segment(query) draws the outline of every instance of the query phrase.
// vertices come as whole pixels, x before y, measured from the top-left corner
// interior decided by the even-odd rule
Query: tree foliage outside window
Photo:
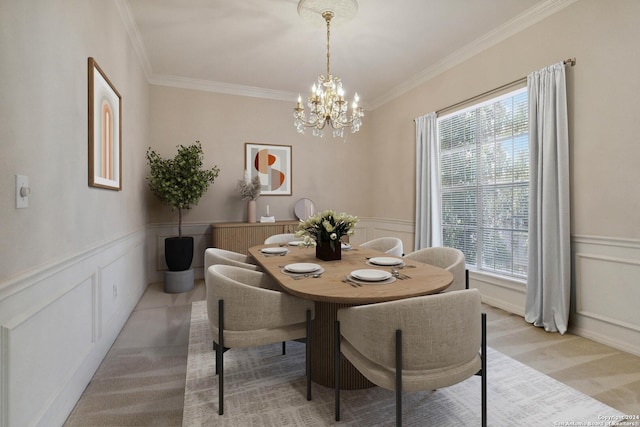
[[[438,119],[438,133],[440,147],[441,188],[443,245],[458,248],[464,252],[468,266],[498,274],[523,278],[527,277],[528,237],[529,151],[528,144],[528,104],[526,88],[524,88]]]

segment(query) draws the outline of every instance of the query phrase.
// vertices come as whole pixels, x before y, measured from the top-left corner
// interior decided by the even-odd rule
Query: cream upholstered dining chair
[[[311,400],[311,367],[310,363],[311,321],[315,314],[313,301],[303,299],[280,291],[280,287],[270,276],[265,273],[227,265],[213,265],[207,270],[206,293],[208,317],[216,356],[216,372],[219,376],[219,414],[223,415],[224,405],[223,397],[224,385],[224,352],[229,349],[253,347],[291,340],[306,339],[306,366],[307,400]]]
[[[468,289],[469,285],[468,280],[468,272],[466,269],[465,256],[463,252],[455,248],[449,247],[430,247],[411,252],[403,257],[406,259],[433,265],[448,270],[453,274],[454,278],[452,284],[444,292],[459,290]]]
[[[380,238],[377,238],[361,244],[359,246],[369,248],[376,250],[387,253],[387,254],[399,257],[403,257],[403,244],[401,239],[393,237],[384,237]]]
[[[229,265],[247,269],[260,271],[259,267],[251,262],[252,258],[251,257],[240,253],[218,248],[209,248],[205,250],[204,265],[204,273],[205,287],[208,282],[209,278],[207,271],[210,266],[218,264],[223,265]],[[282,345],[282,355],[286,354],[286,344],[283,340]]]
[[[259,267],[251,262],[251,257],[240,253],[218,248],[208,248],[205,250],[204,261],[204,270],[205,284],[207,280],[207,272],[209,267],[216,264],[229,265],[240,267],[251,270],[259,270]]]
[[[281,234],[277,234],[270,236],[265,239],[264,244],[276,244],[274,243],[282,244],[286,244],[292,241],[300,241],[303,239],[297,236],[293,233],[285,233]]]
[[[400,426],[402,422],[402,391],[434,390],[456,384],[476,375],[481,375],[481,401],[482,425],[486,426],[486,315],[481,312],[480,292],[476,289],[472,289],[338,309],[335,331],[335,363],[337,367],[341,356],[346,357],[365,377],[378,386],[395,391],[396,399],[396,425]],[[335,420],[340,421],[340,370],[336,368],[335,411]]]

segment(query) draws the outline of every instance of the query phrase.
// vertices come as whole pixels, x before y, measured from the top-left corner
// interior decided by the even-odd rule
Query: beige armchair
[[[311,400],[311,378],[310,351],[311,321],[314,316],[314,303],[280,291],[280,287],[265,273],[228,265],[212,265],[207,272],[206,291],[208,315],[216,356],[216,372],[219,376],[219,415],[223,414],[224,367],[223,354],[227,349],[252,347],[304,338],[306,342],[306,358],[307,400]]]
[[[481,384],[482,408],[482,425],[486,427],[486,315],[481,312],[480,292],[476,289],[472,289],[347,308],[338,309],[335,333],[335,362],[337,367],[341,356],[345,357],[369,380],[379,386],[396,392],[396,425],[400,427],[402,420],[402,391],[434,390],[459,383],[476,374],[482,375]],[[340,421],[340,370],[336,368],[335,411],[335,420]]]
[[[270,236],[265,239],[264,244],[272,244],[276,243],[281,244],[286,244],[292,241],[301,241],[303,238],[296,237],[294,233],[286,233],[282,234],[278,234]]]
[[[207,272],[210,266],[218,264],[235,266],[251,270],[259,270],[259,267],[251,262],[251,257],[243,254],[218,248],[206,248],[204,256],[204,272],[205,284],[209,278]]]
[[[464,253],[457,249],[450,247],[430,247],[415,251],[404,256],[405,259],[424,263],[436,266],[450,271],[454,277],[454,281],[445,291],[450,291],[468,289],[468,271],[466,270],[465,257]]]
[[[384,237],[380,238],[377,238],[361,244],[360,246],[363,247],[369,248],[383,252],[393,256],[402,257],[403,255],[403,245],[402,241],[398,238],[392,237]]]

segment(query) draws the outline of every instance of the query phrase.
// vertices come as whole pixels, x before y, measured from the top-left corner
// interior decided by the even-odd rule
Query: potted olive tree
[[[188,146],[179,145],[177,154],[174,158],[164,159],[149,147],[146,156],[150,169],[147,179],[151,191],[163,202],[178,211],[178,236],[165,238],[165,260],[170,271],[184,271],[190,268],[193,257],[193,236],[182,236],[182,217],[183,209],[190,209],[193,205],[197,205],[201,197],[218,175],[220,170],[216,165],[210,169],[203,169],[203,152],[200,142],[196,140],[196,143]]]

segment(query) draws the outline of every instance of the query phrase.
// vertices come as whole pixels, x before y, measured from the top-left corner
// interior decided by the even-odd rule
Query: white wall
[[[64,421],[146,287],[146,227],[147,209],[144,196],[146,168],[144,154],[148,141],[148,84],[125,30],[117,2],[102,0],[0,0],[0,219],[0,426],[59,425]],[[93,56],[123,97],[123,188],[121,192],[88,187],[87,59]],[[15,174],[28,175],[32,192],[27,209],[15,209],[14,178]]]

